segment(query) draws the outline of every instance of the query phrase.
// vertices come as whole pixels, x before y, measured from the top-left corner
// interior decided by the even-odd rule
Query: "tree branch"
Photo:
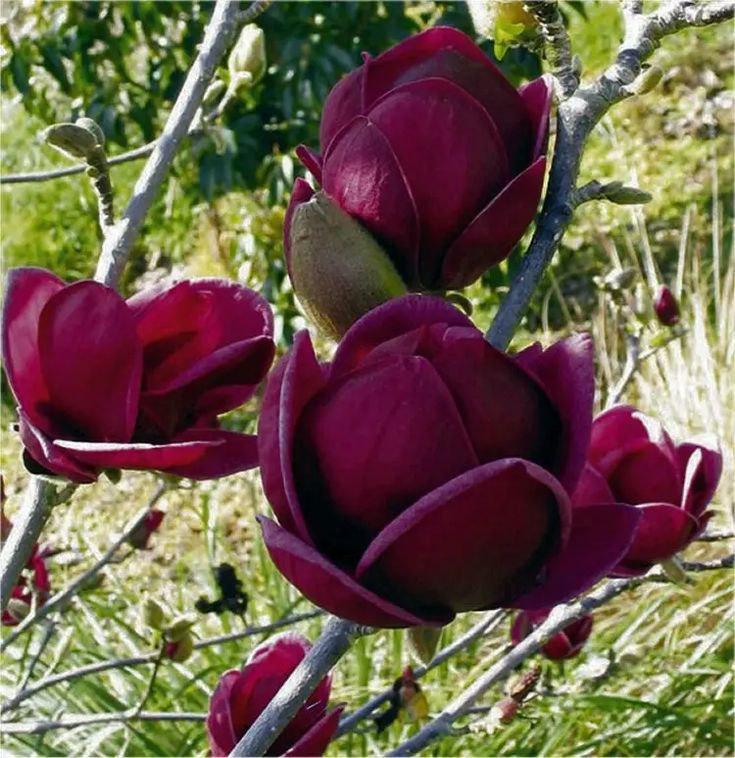
[[[6,700],[0,707],[0,713],[5,713],[14,709],[21,703],[40,692],[50,687],[79,678],[112,670],[132,667],[154,662],[159,652],[153,652],[137,656],[101,661],[46,677],[30,686],[20,690]],[[269,633],[291,625],[317,617],[324,613],[320,609],[285,617],[267,625],[253,626],[243,630],[198,641],[194,646],[195,650],[240,640],[252,636]]]
[[[691,0],[678,0],[664,4],[655,12],[645,16],[632,12],[625,13],[626,31],[615,62],[590,86],[579,88],[567,99],[559,103],[557,110],[557,133],[546,198],[531,242],[520,268],[487,333],[488,340],[498,349],[505,349],[537,286],[556,250],[571,219],[574,199],[573,193],[585,144],[593,128],[613,104],[633,94],[630,87],[642,71],[642,65],[658,46],[662,38],[691,26],[703,26],[733,18],[735,11],[735,2],[731,0],[717,0],[702,5]],[[627,9],[638,10],[638,3],[633,3]]]
[[[144,711],[137,713],[132,709],[117,713],[83,714],[67,715],[60,719],[55,720],[28,722],[3,722],[2,729],[3,734],[42,734],[52,730],[67,729],[117,722],[125,723],[136,721],[181,721],[202,722],[206,720],[207,713],[185,712],[148,712]]]
[[[319,638],[306,656],[292,673],[284,684],[232,751],[231,756],[262,756],[277,738],[319,683],[348,649],[355,638],[371,630],[336,617],[330,617]]]
[[[644,576],[625,579],[613,579],[586,596],[571,603],[555,606],[546,621],[492,666],[456,698],[435,718],[415,735],[389,754],[391,756],[412,756],[435,740],[449,733],[454,722],[469,712],[481,696],[494,684],[505,677],[525,660],[539,650],[545,642],[573,621],[605,604],[623,592],[648,582],[666,583],[670,581],[663,570],[656,568]],[[715,570],[732,567],[734,556],[729,555],[722,558],[706,562],[683,562],[682,567],[685,571],[694,572]]]

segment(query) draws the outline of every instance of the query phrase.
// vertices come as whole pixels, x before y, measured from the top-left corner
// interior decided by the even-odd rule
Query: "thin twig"
[[[391,756],[402,756],[413,755],[435,740],[449,733],[455,721],[469,712],[484,693],[494,684],[505,677],[525,660],[539,650],[546,641],[573,621],[605,604],[623,592],[648,582],[666,583],[670,581],[664,572],[657,568],[645,576],[610,580],[595,591],[572,603],[557,606],[551,612],[546,621],[492,666],[447,706],[439,715],[426,725],[415,735],[389,754]],[[733,556],[729,555],[722,558],[706,562],[683,562],[682,567],[689,572],[709,571],[733,567]]]
[[[44,605],[40,606],[32,616],[27,616],[0,644],[0,651],[3,651],[23,633],[54,611],[65,606],[78,592],[84,588],[95,575],[111,562],[118,550],[138,528],[143,522],[150,511],[167,489],[166,483],[160,483],[146,505],[134,518],[120,536],[97,562],[71,582],[66,588],[49,599]]]
[[[626,360],[622,374],[618,382],[611,391],[607,400],[606,408],[610,408],[618,403],[628,385],[637,371],[640,361],[640,337],[634,333],[630,333],[626,335],[627,350],[626,355]]]
[[[428,664],[413,669],[414,679],[420,679],[430,671],[458,653],[466,649],[471,643],[493,631],[503,620],[508,612],[504,610],[494,610],[485,613],[479,622],[472,627],[464,634],[438,652]],[[344,716],[341,720],[336,737],[341,736],[353,730],[359,722],[370,716],[374,711],[389,699],[393,692],[393,688],[387,688],[385,691],[374,697],[351,714]]]
[[[642,65],[658,46],[662,38],[688,27],[709,25],[732,18],[735,12],[735,2],[731,0],[718,0],[704,4],[696,3],[692,0],[679,0],[661,6],[657,11],[645,16],[626,12],[625,36],[614,63],[590,86],[580,88],[557,107],[557,133],[546,198],[533,237],[520,268],[487,333],[488,340],[498,349],[505,349],[535,290],[554,254],[571,219],[573,209],[572,200],[584,147],[593,128],[613,104],[631,95],[630,87],[642,71]]]
[[[25,689],[21,689],[0,705],[0,713],[5,713],[14,709],[21,703],[40,692],[50,687],[86,676],[102,673],[106,671],[133,667],[154,662],[157,652],[136,656],[95,662],[78,668],[60,672],[52,676],[48,676]],[[253,626],[243,630],[198,641],[193,647],[197,650],[212,646],[237,641],[252,636],[269,633],[285,627],[323,615],[323,611],[316,610],[285,617],[267,625]]]
[[[206,720],[207,714],[192,712],[137,712],[133,709],[117,713],[81,714],[67,715],[60,719],[55,720],[28,722],[3,722],[2,727],[3,734],[42,734],[49,731],[61,729],[69,729],[108,723],[140,721],[179,721],[202,722]]]
[[[735,539],[735,533],[728,531],[721,531],[719,532],[714,531],[710,532],[706,532],[700,535],[697,539],[697,541],[706,542],[714,542]]]
[[[370,631],[353,623],[332,616],[327,622],[319,638],[311,649],[232,751],[231,756],[259,756],[264,755],[319,683],[348,649],[355,638]]]

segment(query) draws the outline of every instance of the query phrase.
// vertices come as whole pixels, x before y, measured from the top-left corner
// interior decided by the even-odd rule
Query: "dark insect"
[[[389,727],[397,718],[402,708],[406,709],[412,719],[420,719],[426,716],[428,708],[424,694],[415,678],[411,667],[407,667],[399,678],[394,681],[389,699],[388,707],[372,719],[379,734]]]
[[[220,594],[219,598],[211,600],[204,596],[200,597],[196,602],[195,607],[199,613],[213,613],[220,614],[226,611],[242,616],[246,611],[249,599],[247,594],[242,588],[242,583],[237,576],[234,567],[224,562],[215,569],[215,578]]]

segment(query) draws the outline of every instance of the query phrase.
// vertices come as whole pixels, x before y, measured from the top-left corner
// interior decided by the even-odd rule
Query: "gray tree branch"
[[[83,714],[68,714],[57,720],[26,722],[3,722],[2,730],[4,734],[43,734],[49,731],[63,729],[69,729],[111,723],[125,723],[139,721],[180,721],[203,722],[207,718],[207,713],[177,712],[153,712],[147,711],[135,712],[135,709],[115,713]]]
[[[648,582],[666,583],[670,581],[663,570],[656,568],[644,576],[625,579],[612,579],[586,596],[573,602],[555,607],[545,622],[492,666],[416,734],[389,754],[391,756],[403,756],[414,755],[435,740],[449,733],[455,720],[469,713],[480,697],[494,684],[503,679],[526,659],[538,651],[546,641],[573,621],[604,605],[623,592]],[[693,572],[716,570],[733,567],[733,554],[719,559],[706,562],[682,562],[684,571]]]

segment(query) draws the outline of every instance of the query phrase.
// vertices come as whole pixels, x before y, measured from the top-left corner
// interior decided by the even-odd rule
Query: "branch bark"
[[[494,684],[505,677],[525,660],[539,650],[548,639],[575,620],[612,600],[623,592],[648,582],[669,583],[667,575],[660,569],[653,569],[649,574],[640,577],[610,580],[595,591],[574,602],[554,608],[545,622],[492,666],[456,698],[435,718],[415,735],[389,754],[391,756],[412,756],[435,740],[449,733],[454,722],[459,718],[469,713],[479,698]],[[682,567],[687,571],[695,572],[715,570],[733,567],[733,555],[703,563],[697,562],[682,563]]]
[[[136,721],[181,721],[202,722],[206,720],[207,714],[192,712],[150,712],[144,711],[136,713],[132,710],[117,713],[79,714],[67,715],[57,720],[26,722],[3,722],[2,730],[4,734],[43,734],[49,731],[63,729],[69,729],[118,722],[124,723]]]

